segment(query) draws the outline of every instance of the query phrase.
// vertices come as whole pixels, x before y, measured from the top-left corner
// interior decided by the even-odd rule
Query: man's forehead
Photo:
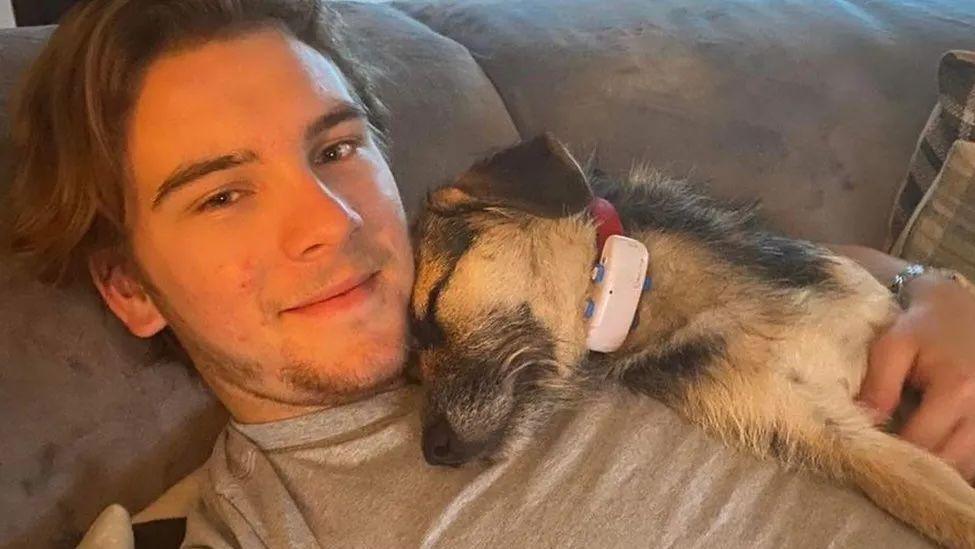
[[[302,139],[306,126],[321,114],[353,100],[343,77],[332,62],[310,47],[272,28],[204,44],[163,56],[149,67],[134,106],[129,137],[130,164],[137,180],[154,180],[195,156],[223,154],[229,150],[256,149],[294,139]]]
[[[274,29],[249,33],[236,38],[209,43],[163,57],[150,65],[135,104],[135,118],[165,118],[171,122],[202,124],[212,120],[217,115],[262,121],[267,118],[255,109],[274,109],[276,114],[287,114],[289,110],[302,113],[308,110],[320,111],[330,103],[351,101],[352,97],[341,74],[332,62],[308,46]]]

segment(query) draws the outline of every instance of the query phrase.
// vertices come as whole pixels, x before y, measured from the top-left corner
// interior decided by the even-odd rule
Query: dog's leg
[[[815,470],[836,480],[856,485],[880,507],[939,543],[952,548],[975,549],[975,492],[958,473],[939,458],[907,442],[873,428],[867,415],[843,392],[821,387],[799,387],[786,380],[766,380],[761,389],[740,378],[736,380],[725,378],[722,383],[705,383],[691,389],[683,407],[689,418],[702,424],[729,442],[735,442],[761,455],[774,457],[790,465]],[[749,394],[766,396],[748,399]],[[766,395],[778,395],[770,400]]]
[[[879,506],[938,542],[950,547],[975,549],[975,491],[959,474],[941,459],[910,443],[871,427],[865,414],[849,401],[841,410],[826,410],[824,422],[808,441],[814,453],[821,453],[826,465],[824,471],[854,483]]]

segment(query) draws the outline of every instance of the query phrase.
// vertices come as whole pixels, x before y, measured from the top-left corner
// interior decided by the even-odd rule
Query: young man
[[[407,341],[405,313],[413,273],[404,215],[383,151],[381,110],[359,65],[348,58],[334,13],[312,0],[91,0],[70,14],[31,71],[14,118],[18,164],[13,193],[12,247],[44,277],[55,277],[82,263],[111,309],[137,337],[150,337],[170,328],[202,376],[234,417],[213,450],[204,495],[188,523],[187,546],[250,547],[476,545],[628,545],[817,546],[832,540],[923,545],[923,541],[859,497],[739,456],[682,424],[651,400],[616,394],[560,419],[535,446],[496,466],[446,470],[427,467],[419,452],[416,390],[401,383]],[[975,298],[947,279],[928,274],[909,283],[911,307],[874,348],[864,396],[884,415],[895,406],[906,377],[925,391],[924,402],[903,435],[939,453],[970,478],[975,475],[975,344]],[[883,279],[902,269],[900,261],[869,250],[847,249]],[[759,500],[748,484],[780,474],[779,491]],[[831,503],[801,517],[787,510],[826,496]],[[738,510],[733,518],[719,513],[724,503]]]

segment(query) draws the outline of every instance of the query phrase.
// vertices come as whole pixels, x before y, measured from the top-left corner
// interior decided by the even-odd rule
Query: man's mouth
[[[378,278],[379,270],[361,275],[357,275],[344,280],[307,299],[298,305],[283,310],[281,314],[322,315],[331,315],[340,314],[360,305],[375,291]]]

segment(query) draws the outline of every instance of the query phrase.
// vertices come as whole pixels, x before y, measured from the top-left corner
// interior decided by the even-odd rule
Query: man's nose
[[[424,428],[423,435],[423,451],[426,461],[432,465],[458,466],[466,462],[470,457],[469,449],[465,446],[445,419],[438,419]]]
[[[295,260],[312,260],[341,246],[356,231],[361,228],[363,221],[358,212],[343,198],[314,177],[308,177],[298,185],[292,186],[290,195],[285,198],[290,207],[285,208],[285,225],[283,246],[288,256]]]

